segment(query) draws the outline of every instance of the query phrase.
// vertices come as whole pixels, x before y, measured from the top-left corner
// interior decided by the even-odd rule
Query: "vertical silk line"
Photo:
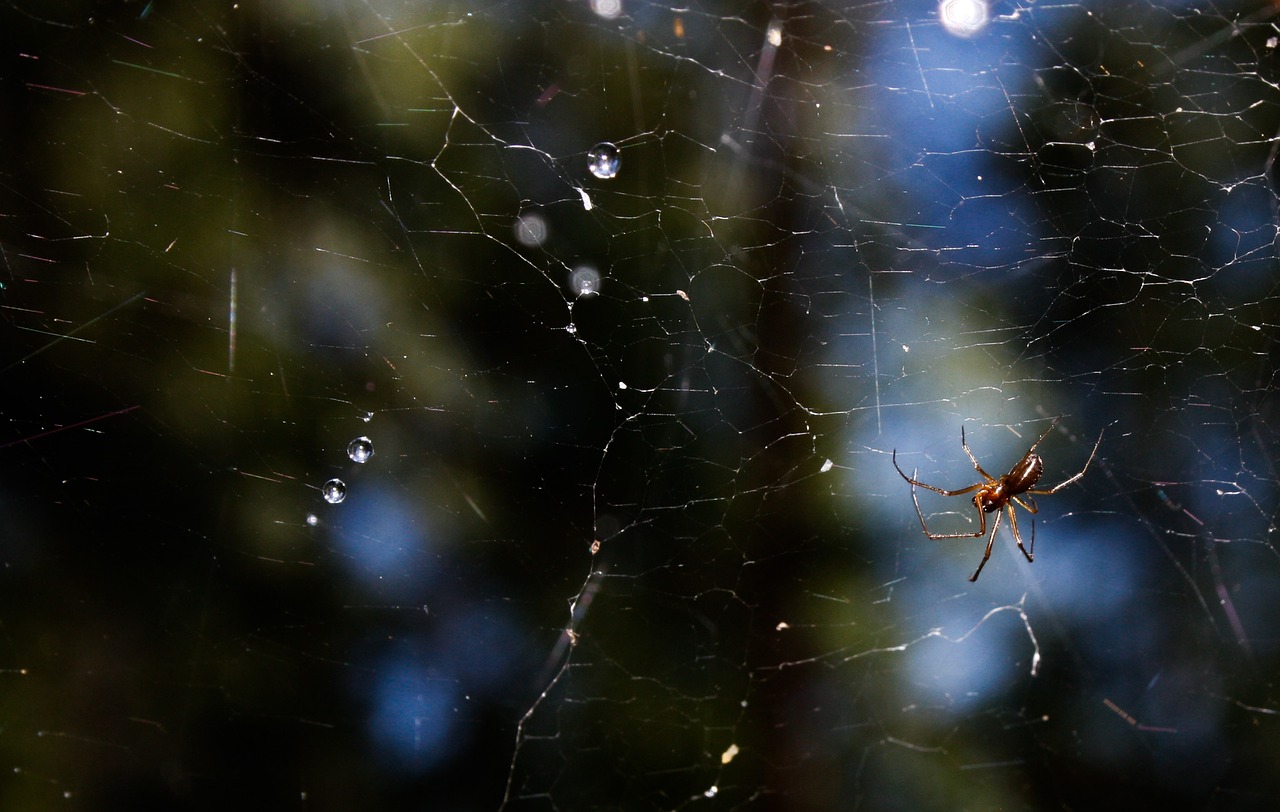
[[[880,383],[878,365],[878,353],[875,320],[874,316],[876,307],[874,297],[873,275],[868,275],[869,305],[872,363],[872,378],[874,390],[878,433],[882,433]]]
[[[229,336],[228,359],[228,374],[234,373],[235,367],[236,336],[237,324],[237,270],[233,267],[230,272],[229,313]]]

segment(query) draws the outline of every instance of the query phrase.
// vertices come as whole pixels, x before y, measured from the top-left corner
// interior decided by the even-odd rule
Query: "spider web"
[[[1273,3],[901,2],[667,6],[634,2],[442,4],[331,2],[6,5],[3,16],[5,156],[0,167],[0,323],[4,336],[1,640],[3,808],[225,807],[571,809],[1072,808],[1149,801],[1170,808],[1262,807],[1274,796],[1277,729],[1276,362],[1280,23]],[[929,540],[891,457],[920,481],[951,491],[981,482],[959,440],[993,478],[1007,473],[1056,419],[1039,446],[1047,489],[1090,464],[1081,480],[1018,513],[1028,564],[1004,522],[979,581],[969,583],[986,539]],[[976,533],[973,501],[916,491],[932,533]]]

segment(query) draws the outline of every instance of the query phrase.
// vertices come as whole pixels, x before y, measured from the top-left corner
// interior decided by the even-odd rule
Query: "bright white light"
[[[546,241],[548,234],[548,227],[544,218],[536,212],[529,212],[520,215],[515,222],[514,229],[516,238],[519,243],[528,247],[536,247],[541,245]]]
[[[621,0],[591,0],[590,6],[594,12],[602,18],[611,19],[618,17],[622,12],[622,5]]]
[[[767,41],[769,45],[775,48],[780,47],[782,40],[782,28],[780,23],[775,21],[770,23],[767,29]]]
[[[570,278],[570,287],[578,297],[592,297],[599,291],[601,283],[601,277],[598,271],[591,266],[583,265],[574,269]]]
[[[939,17],[944,28],[951,34],[961,37],[972,37],[985,28],[990,18],[988,3],[984,0],[942,0],[939,4]]]

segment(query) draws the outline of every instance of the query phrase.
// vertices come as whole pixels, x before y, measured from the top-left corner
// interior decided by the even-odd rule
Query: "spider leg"
[[[962,489],[954,490],[947,490],[918,481],[914,477],[915,472],[913,470],[913,477],[908,477],[896,463],[896,449],[894,449],[892,457],[893,464],[902,478],[913,486],[918,486],[935,492],[948,497],[966,494],[978,489],[979,488],[991,484],[990,482],[977,483]]]
[[[962,447],[974,466],[978,473],[982,475],[989,482],[994,481],[994,478],[984,471],[967,445],[963,424],[961,428],[962,440]]]
[[[1016,514],[1013,505],[1009,503],[1006,507],[1009,517],[1010,525],[1015,542],[1026,558],[1029,562],[1033,562],[1034,536],[1034,520],[1032,526],[1032,534],[1031,551],[1029,552],[1023,545],[1017,525]]]
[[[976,533],[937,534],[932,533],[928,528],[919,503],[914,480],[907,480],[913,482],[912,496],[922,528],[926,536],[932,540],[960,538],[975,538],[983,536],[986,531],[985,513],[979,510],[980,528]]]
[[[1025,499],[1018,496],[1011,496],[1010,499],[1024,509],[1033,514],[1038,513],[1038,507],[1036,504],[1034,499],[1027,497]],[[1025,493],[1021,496],[1026,497]]]
[[[1027,453],[1030,454],[1056,426],[1061,419],[1061,415],[1056,417],[1050,425],[1030,447]]]
[[[1002,512],[996,512],[993,524],[991,535],[986,546],[983,558],[974,574],[968,579],[972,582],[976,582],[981,571],[990,557],[994,541],[999,525]]]
[[[1106,428],[1100,434],[1083,468],[1073,476],[1066,480],[1048,489],[1034,489],[1026,491],[1027,494],[1048,495],[1053,494],[1079,480],[1084,476],[1096,454]]]

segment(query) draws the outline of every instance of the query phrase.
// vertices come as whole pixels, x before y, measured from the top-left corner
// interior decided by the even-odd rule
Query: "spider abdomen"
[[[1006,496],[1010,497],[1024,493],[1034,487],[1043,472],[1043,459],[1037,454],[1028,454],[1001,480]]]

